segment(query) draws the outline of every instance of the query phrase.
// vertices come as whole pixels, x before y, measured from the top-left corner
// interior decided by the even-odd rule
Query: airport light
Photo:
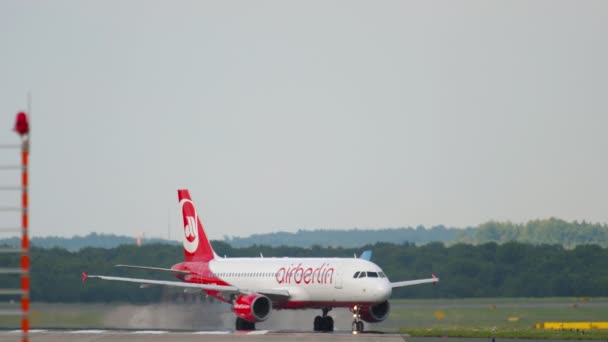
[[[25,112],[19,112],[16,117],[14,129],[13,130],[22,137],[22,138],[28,134],[29,134],[29,123],[27,115]]]
[[[28,190],[29,180],[28,169],[29,159],[30,127],[29,119],[26,112],[21,111],[17,113],[13,130],[18,134],[21,140],[21,144],[15,145],[0,145],[2,149],[21,149],[21,165],[4,165],[0,166],[1,170],[21,169],[21,186],[1,186],[0,190],[21,190],[22,194],[21,199],[21,207],[12,207],[0,208],[1,211],[16,211],[21,212],[21,228],[11,227],[6,227],[0,228],[1,232],[21,232],[22,237],[21,242],[21,248],[2,248],[0,252],[7,253],[21,253],[21,268],[10,268],[2,267],[2,273],[7,274],[21,274],[21,284],[20,289],[0,289],[2,293],[7,294],[21,295],[21,310],[1,310],[0,314],[9,315],[21,315],[22,342],[29,342],[29,334],[30,275],[29,277],[30,266],[28,228],[29,226],[29,205]]]

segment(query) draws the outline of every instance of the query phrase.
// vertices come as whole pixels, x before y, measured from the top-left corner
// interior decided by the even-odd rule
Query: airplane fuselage
[[[230,285],[245,289],[269,288],[287,290],[291,296],[288,301],[273,301],[273,307],[278,309],[283,308],[351,307],[355,305],[366,305],[384,302],[390,297],[392,290],[388,279],[377,265],[367,260],[351,258],[232,258],[226,259],[219,258],[206,262],[184,262],[174,265],[172,269],[191,272],[186,275],[178,275],[179,278],[187,282],[206,284]],[[208,291],[208,294],[229,303],[232,298],[227,298],[216,292]]]

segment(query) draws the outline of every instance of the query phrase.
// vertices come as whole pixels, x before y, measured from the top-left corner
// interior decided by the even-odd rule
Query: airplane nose
[[[392,288],[389,282],[385,282],[384,285],[384,293],[385,299],[389,299],[392,293]]]
[[[386,300],[390,297],[392,292],[392,288],[388,282],[382,282],[377,285],[376,290],[376,296],[378,297],[377,301],[382,301]]]

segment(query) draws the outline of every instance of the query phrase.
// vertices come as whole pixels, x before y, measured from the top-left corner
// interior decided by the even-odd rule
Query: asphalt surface
[[[335,332],[330,334],[326,333],[275,331],[262,330],[251,332],[217,331],[205,331],[175,332],[163,330],[131,330],[127,331],[115,330],[89,329],[91,330],[32,330],[29,335],[30,341],[47,342],[70,342],[74,341],[83,342],[174,342],[235,341],[257,342],[292,341],[313,341],[317,342],[332,341],[371,341],[390,342],[395,341],[404,342],[439,342],[492,341],[488,338],[421,338],[404,336],[397,334],[367,333],[354,335],[348,331]],[[0,332],[0,342],[21,341],[21,332],[17,330],[5,330]],[[496,342],[504,341],[513,342],[532,342],[538,340],[516,339],[496,339]],[[542,340],[549,342],[571,342],[571,340]]]
[[[172,342],[236,341],[259,342],[290,341],[313,341],[317,342],[332,341],[368,341],[391,342],[395,341],[403,342],[404,338],[397,334],[380,334],[366,333],[359,335],[354,335],[349,332],[339,332],[330,334],[324,333],[300,332],[274,332],[262,330],[253,332],[213,331],[175,332],[155,330],[126,331],[106,330],[67,330],[63,331],[41,330],[32,330],[29,335],[31,341],[44,342],[70,342],[74,341],[83,342]],[[19,341],[21,336],[20,331],[0,331],[0,342]]]

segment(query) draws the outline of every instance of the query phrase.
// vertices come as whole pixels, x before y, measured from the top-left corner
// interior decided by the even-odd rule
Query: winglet
[[[364,260],[371,261],[372,253],[372,251],[370,250],[365,250],[360,256],[359,258]]]
[[[88,278],[88,276],[85,272],[81,272],[82,276],[82,282],[85,283]]]
[[[432,278],[436,280],[437,281],[433,282],[433,286],[434,286],[438,283],[436,282],[440,279],[434,274],[432,274]]]

